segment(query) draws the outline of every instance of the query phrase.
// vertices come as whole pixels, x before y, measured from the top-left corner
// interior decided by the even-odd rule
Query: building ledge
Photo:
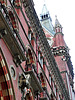
[[[17,39],[13,31],[9,25],[8,21],[6,20],[6,18],[4,17],[4,14],[2,12],[0,8],[0,23],[2,24],[0,25],[0,36],[3,40],[7,46],[11,54],[12,54],[13,58],[18,58],[19,57],[20,60],[25,61],[26,59],[24,52],[23,52],[22,48],[20,47],[19,42]],[[17,57],[17,56],[19,56]]]
[[[33,89],[34,93],[39,92],[43,92],[43,90],[39,81],[38,80],[36,75],[34,71],[32,70],[28,71],[25,72],[26,76],[28,74],[30,74],[31,78],[30,84]]]

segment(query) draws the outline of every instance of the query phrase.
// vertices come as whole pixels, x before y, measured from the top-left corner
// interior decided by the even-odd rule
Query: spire
[[[40,13],[41,20],[48,19],[49,17],[51,22],[52,20],[50,16],[49,11],[48,11],[45,3],[44,3],[41,14]]]
[[[49,13],[46,6],[45,0],[44,1],[44,2],[42,10],[41,15],[44,15],[49,14]]]
[[[54,17],[56,17],[55,22],[55,33],[57,33],[61,32],[62,34],[62,27],[57,18],[57,16]]]
[[[49,13],[47,9],[46,4],[43,5],[41,16],[42,15],[44,15]]]
[[[56,19],[55,20],[55,27],[62,27],[58,20],[56,15],[55,14]]]
[[[40,20],[43,28],[44,27],[46,29],[53,35],[55,34],[52,23],[52,20],[50,16],[49,11],[48,11],[45,3],[44,3],[41,14],[40,15],[41,19]]]

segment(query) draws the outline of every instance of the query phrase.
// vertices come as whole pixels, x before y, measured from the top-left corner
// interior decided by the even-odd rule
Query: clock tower
[[[52,19],[51,18],[48,10],[47,9],[46,4],[44,4],[42,10],[41,14],[40,15],[41,19],[40,20],[42,27],[47,30],[53,35],[55,34],[52,23]]]

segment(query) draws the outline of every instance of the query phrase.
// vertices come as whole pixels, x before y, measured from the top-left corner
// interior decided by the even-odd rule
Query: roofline
[[[55,36],[50,32],[49,32],[47,28],[42,25],[43,28],[53,37]]]

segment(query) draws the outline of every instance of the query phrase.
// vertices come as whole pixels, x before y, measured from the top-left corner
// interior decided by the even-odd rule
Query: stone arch
[[[1,54],[1,52],[0,52],[0,98],[1,100],[15,100],[15,96],[13,94],[15,94],[13,93],[13,89],[11,83],[10,75],[9,74],[6,63],[3,57],[3,55]],[[1,50],[0,50],[1,51]]]

